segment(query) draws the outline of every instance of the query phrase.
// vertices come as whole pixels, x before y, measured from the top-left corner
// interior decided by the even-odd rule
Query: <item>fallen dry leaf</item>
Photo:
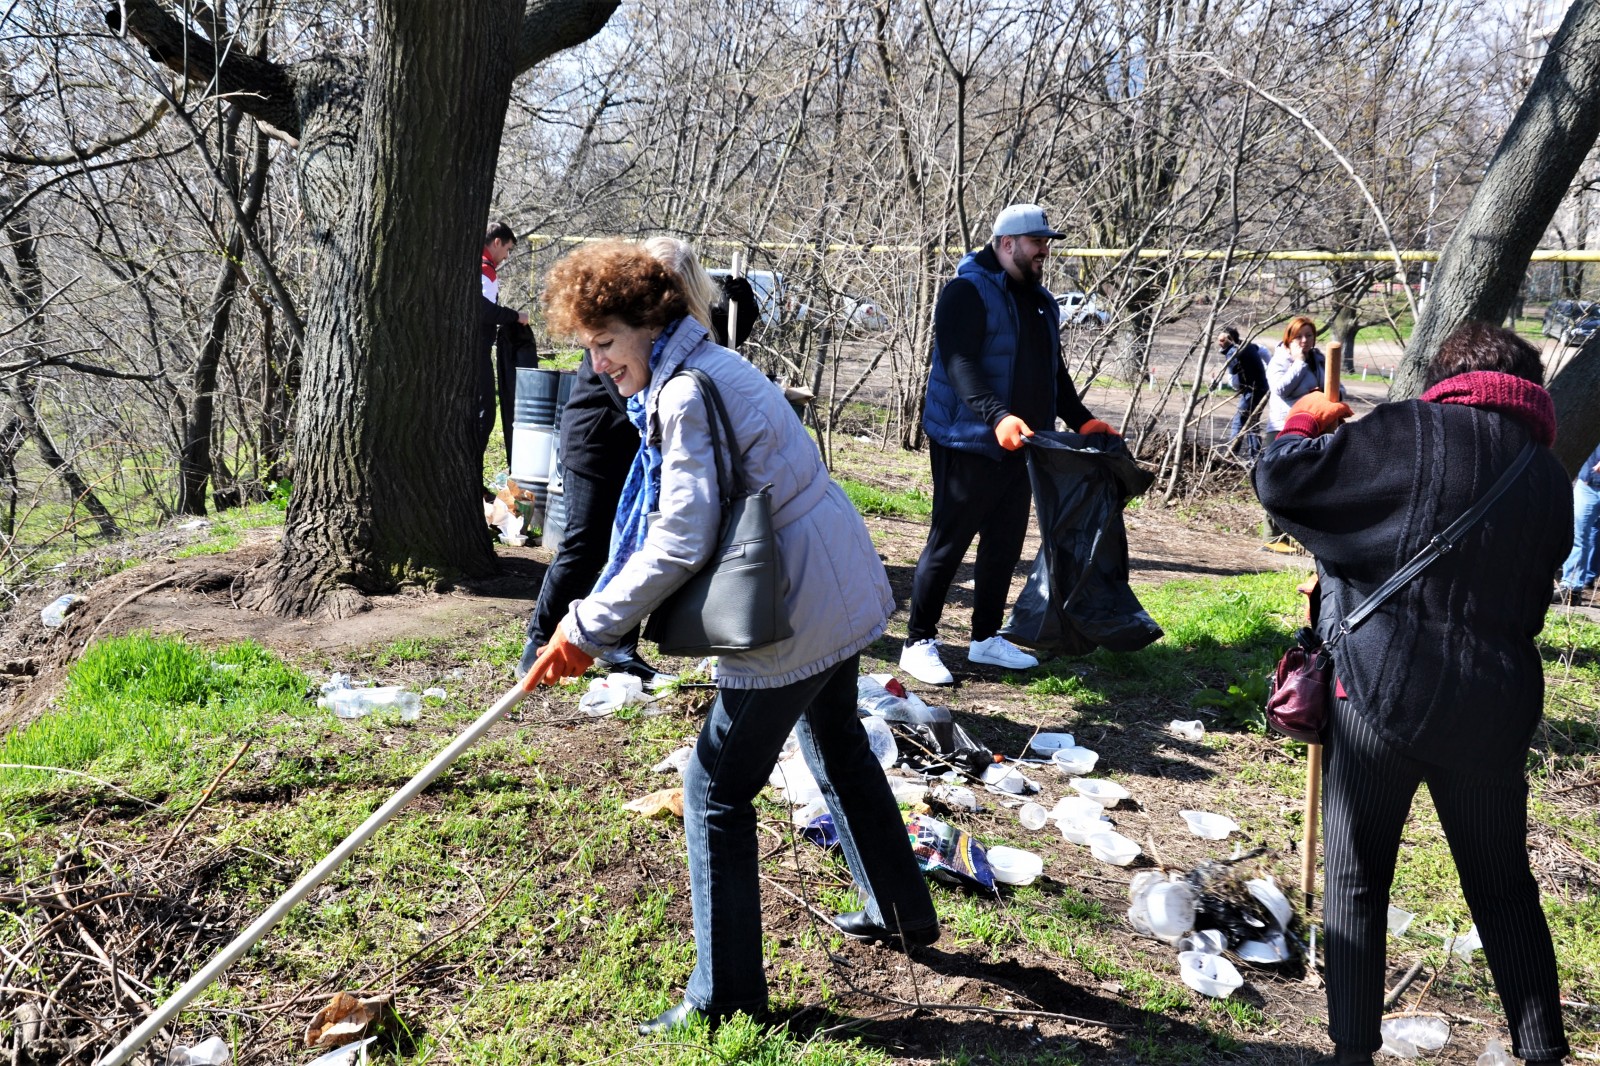
[[[340,991],[312,1017],[305,1030],[305,1046],[310,1047],[338,1047],[353,1041],[381,1025],[381,1019],[392,1006],[392,996],[385,995],[363,1000],[348,992]]]
[[[683,789],[680,787],[653,792],[624,804],[624,809],[641,814],[648,818],[656,818],[669,813],[680,819],[683,818]]]

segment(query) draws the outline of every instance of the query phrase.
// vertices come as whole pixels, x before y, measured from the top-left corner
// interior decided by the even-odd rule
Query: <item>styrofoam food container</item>
[[[1035,735],[1030,742],[1030,749],[1042,755],[1048,757],[1060,749],[1075,746],[1074,734],[1067,733],[1043,732]]]
[[[1157,937],[1173,942],[1193,929],[1198,903],[1198,894],[1194,887],[1184,882],[1169,882],[1154,885],[1146,895],[1144,901],[1150,927]]]
[[[987,849],[987,858],[996,880],[1013,885],[1025,885],[1031,883],[1043,870],[1043,861],[1041,857],[1028,851],[1004,846],[995,846]]]
[[[1203,839],[1220,840],[1239,830],[1238,824],[1228,817],[1214,813],[1190,810],[1180,810],[1180,814],[1183,818],[1192,834]]]
[[[1205,954],[1194,951],[1179,952],[1180,977],[1185,985],[1207,996],[1218,998],[1226,998],[1243,984],[1243,979],[1236,967],[1220,955]]]
[[[1114,831],[1103,831],[1090,835],[1085,841],[1095,858],[1115,866],[1126,866],[1141,854],[1141,849],[1136,842]]]
[[[1058,820],[1057,824],[1064,838],[1069,842],[1081,845],[1088,845],[1090,837],[1111,832],[1111,824],[1108,819],[1100,818],[1087,819],[1075,816]]]
[[[1274,965],[1287,961],[1290,956],[1289,949],[1282,933],[1274,929],[1268,936],[1262,939],[1241,942],[1233,952],[1242,960],[1257,965]]]
[[[1076,746],[1070,746],[1056,749],[1051,757],[1053,765],[1063,773],[1070,775],[1080,775],[1093,771],[1098,759],[1098,753],[1090,749]]]
[[[1080,794],[1097,801],[1105,808],[1115,807],[1121,800],[1131,797],[1131,793],[1118,783],[1106,779],[1074,778],[1069,783],[1072,788]]]
[[[1049,812],[1049,818],[1054,821],[1061,821],[1069,819],[1086,820],[1096,820],[1105,818],[1103,805],[1087,796],[1072,795],[1061,798]]]

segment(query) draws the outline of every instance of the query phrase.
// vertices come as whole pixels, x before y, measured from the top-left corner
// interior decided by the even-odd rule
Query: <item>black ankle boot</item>
[[[1336,1049],[1334,1054],[1316,1059],[1310,1066],[1374,1066],[1373,1059],[1370,1053],[1360,1053],[1343,1049]]]

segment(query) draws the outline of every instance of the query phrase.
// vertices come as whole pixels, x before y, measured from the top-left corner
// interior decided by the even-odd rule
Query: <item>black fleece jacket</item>
[[[1571,544],[1572,517],[1569,482],[1550,449],[1541,447],[1524,472],[1458,545],[1400,590],[1343,641],[1335,656],[1335,670],[1354,706],[1381,736],[1406,754],[1429,763],[1476,770],[1521,760],[1542,710],[1542,665],[1535,641],[1549,605],[1552,575]],[[1325,639],[1343,618],[1491,488],[1530,437],[1523,424],[1511,416],[1466,406],[1412,401],[1387,404],[1326,436],[1282,435],[1264,452],[1253,473],[1257,495],[1277,523],[1316,557],[1320,579],[1320,629]]]

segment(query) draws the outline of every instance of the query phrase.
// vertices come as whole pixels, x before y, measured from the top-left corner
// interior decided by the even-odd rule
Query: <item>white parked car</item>
[[[1062,325],[1076,327],[1091,325],[1105,326],[1109,319],[1109,314],[1098,307],[1092,295],[1074,291],[1057,294],[1055,298],[1061,313]]]

